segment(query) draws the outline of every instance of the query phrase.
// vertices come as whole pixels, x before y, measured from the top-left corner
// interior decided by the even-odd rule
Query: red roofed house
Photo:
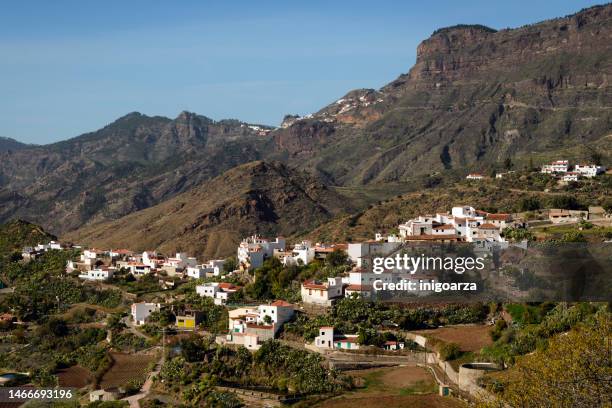
[[[292,319],[294,315],[294,305],[282,300],[278,300],[269,304],[261,305],[256,308],[242,308],[229,311],[229,328],[230,332],[224,336],[217,337],[217,343],[224,343],[241,344],[250,349],[255,350],[259,348],[262,342],[269,339],[275,338],[277,334],[285,323]]]
[[[324,306],[331,306],[332,300],[343,296],[343,285],[341,277],[335,277],[333,278],[328,278],[326,282],[311,280],[304,281],[301,286],[301,298],[304,303],[321,305]]]

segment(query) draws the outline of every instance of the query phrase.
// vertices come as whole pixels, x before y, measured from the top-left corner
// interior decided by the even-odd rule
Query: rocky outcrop
[[[576,159],[588,160],[589,151],[600,150],[608,160],[612,154],[611,148],[606,145],[604,137],[612,133],[612,88],[609,83],[612,72],[612,5],[589,8],[574,15],[518,28],[496,31],[483,26],[463,25],[440,29],[418,46],[416,63],[409,71],[379,90],[356,90],[311,116],[297,121],[275,139],[278,148],[292,153],[300,149],[303,167],[316,169],[330,181],[340,184],[359,184],[409,180],[415,175],[449,171],[488,170],[511,157],[516,164],[527,163],[531,155],[537,153],[539,158],[556,157],[559,151]],[[310,136],[313,121],[327,123],[324,142]]]

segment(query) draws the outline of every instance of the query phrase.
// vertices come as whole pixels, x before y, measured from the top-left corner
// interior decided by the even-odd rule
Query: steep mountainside
[[[166,253],[180,250],[208,258],[231,255],[242,237],[255,233],[290,236],[304,233],[336,216],[346,208],[342,198],[304,173],[290,169],[281,163],[256,161],[235,168],[214,179],[153,207],[134,213],[115,221],[91,225],[70,233],[62,238],[85,244],[108,248],[127,247],[135,250],[158,249]]]
[[[129,114],[98,131],[51,145],[31,147],[15,151],[0,152],[0,221],[20,217],[36,222],[57,233],[68,231],[89,222],[113,219],[158,203],[203,182],[237,165],[260,158],[263,146],[270,140],[261,128],[232,120],[216,121],[184,111],[174,120],[161,117],[150,117],[136,113]]]
[[[9,151],[9,150],[14,151],[26,148],[28,147],[28,145],[15,140],[11,138],[1,137],[0,138],[0,152],[4,152]]]
[[[0,261],[3,256],[10,255],[13,251],[21,251],[24,246],[32,246],[43,243],[46,243],[57,238],[43,230],[40,226],[21,220],[14,220],[8,223],[0,225]]]
[[[574,15],[514,29],[496,31],[480,25],[463,25],[440,29],[418,46],[416,64],[410,71],[379,90],[357,89],[305,119],[288,115],[277,130],[231,120],[217,121],[185,111],[174,120],[132,113],[97,131],[55,144],[0,151],[0,222],[16,218],[28,219],[59,235],[86,225],[116,219],[157,204],[190,190],[234,167],[256,160],[277,160],[314,173],[327,184],[353,189],[365,185],[394,194],[415,190],[409,186],[420,185],[432,173],[446,182],[458,179],[471,170],[487,171],[510,158],[517,167],[532,160],[535,165],[560,156],[574,161],[598,159],[610,167],[612,156],[612,84],[612,4],[586,9]]]
[[[456,26],[438,30],[417,48],[417,63],[409,72],[379,90],[355,90],[316,113],[300,119],[288,117],[284,127],[273,133],[276,144],[288,157],[296,159],[306,167],[315,168],[332,183],[350,185],[406,180],[415,174],[426,174],[436,171],[465,171],[469,169],[486,169],[511,157],[515,162],[526,161],[534,153],[543,159],[553,157],[560,149],[577,159],[585,159],[596,149],[609,161],[612,148],[602,138],[612,133],[612,4],[585,10],[574,15],[519,28],[497,31],[481,26]]]

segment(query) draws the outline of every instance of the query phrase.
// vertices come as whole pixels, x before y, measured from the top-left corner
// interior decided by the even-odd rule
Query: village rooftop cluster
[[[199,296],[212,298],[217,305],[231,305],[232,294],[242,290],[240,286],[224,281],[226,277],[252,271],[263,266],[265,260],[275,257],[284,265],[308,265],[316,259],[325,259],[333,250],[345,251],[353,267],[340,276],[330,277],[325,280],[306,280],[300,284],[301,306],[279,300],[269,303],[229,309],[228,334],[216,337],[218,343],[244,345],[247,349],[256,350],[264,341],[277,337],[284,324],[292,320],[298,307],[310,307],[329,308],[336,300],[346,297],[357,296],[372,299],[377,297],[375,282],[388,284],[432,278],[402,270],[387,270],[383,273],[374,273],[371,268],[373,257],[398,253],[407,242],[468,242],[483,250],[492,245],[502,245],[506,242],[501,232],[508,227],[524,227],[526,223],[510,214],[496,214],[478,210],[470,206],[456,206],[450,212],[419,216],[398,225],[399,234],[376,234],[373,240],[355,243],[313,244],[309,241],[301,241],[289,249],[283,237],[268,239],[255,235],[243,239],[236,251],[236,270],[225,271],[226,260],[215,259],[200,263],[196,258],[180,251],[170,258],[153,251],[135,252],[125,249],[102,249],[74,247],[81,251],[78,259],[67,261],[66,272],[83,280],[103,282],[111,281],[116,273],[130,274],[137,279],[150,274],[159,278],[160,286],[169,289],[182,280],[211,278],[216,282],[206,282],[195,286],[195,291]],[[326,349],[340,348],[353,349],[359,347],[354,336],[335,333],[333,328],[322,328],[312,347]],[[160,311],[165,305],[158,303],[137,302],[131,305],[131,316],[134,325],[144,325],[152,313]],[[175,327],[184,330],[196,330],[202,319],[202,311],[186,309],[176,315]],[[63,250],[62,245],[55,241],[23,249],[23,259],[31,259],[48,250]],[[402,348],[400,344],[387,344],[389,348]]]
[[[389,234],[376,233],[374,239],[362,242],[325,244],[302,241],[289,248],[284,237],[268,239],[255,235],[243,239],[237,247],[235,268],[226,267],[227,260],[215,259],[200,263],[196,258],[180,251],[170,258],[153,251],[135,252],[125,249],[102,250],[72,246],[80,251],[79,259],[67,261],[66,272],[85,281],[111,282],[115,273],[130,274],[137,280],[146,275],[158,277],[161,288],[170,289],[177,284],[191,279],[212,280],[196,285],[194,290],[199,296],[213,299],[215,304],[229,308],[228,334],[216,337],[217,343],[242,345],[251,350],[257,350],[265,340],[276,338],[285,323],[294,319],[296,308],[330,308],[338,299],[355,296],[371,299],[377,298],[379,288],[399,283],[427,281],[434,283],[431,273],[408,271],[396,267],[374,272],[373,264],[376,257],[387,257],[399,255],[408,243],[471,243],[474,252],[489,253],[492,247],[504,247],[508,245],[503,233],[506,228],[527,228],[527,223],[516,214],[492,213],[469,206],[455,206],[449,212],[420,215],[397,225],[397,233]],[[339,275],[322,280],[307,280],[300,283],[301,305],[296,305],[280,300],[263,304],[231,308],[232,296],[243,288],[228,281],[228,277],[244,274],[251,276],[253,271],[263,266],[266,260],[275,257],[284,266],[309,264],[315,260],[323,260],[334,251],[345,252],[352,266]],[[320,349],[337,348],[354,349],[358,347],[355,336],[335,333],[334,328],[322,327],[312,347]],[[159,303],[138,302],[131,305],[131,316],[134,325],[145,324],[149,316],[165,307]],[[551,224],[575,222],[591,217],[591,212],[552,209],[547,212]],[[177,329],[196,330],[202,319],[202,311],[186,309],[177,314],[175,324]],[[23,249],[22,257],[26,260],[33,259],[47,251],[65,249],[59,242],[51,242]],[[388,344],[390,348],[402,348],[399,344]]]
[[[550,175],[558,179],[562,182],[576,182],[583,178],[593,178],[606,172],[606,167],[594,164],[579,164],[571,165],[568,160],[557,160],[548,164],[544,164],[541,168],[540,173]],[[478,173],[469,173],[466,177],[467,180],[483,180],[487,178],[485,175]],[[515,172],[513,171],[508,171],[506,172],[499,172],[495,174],[495,178],[501,179]]]

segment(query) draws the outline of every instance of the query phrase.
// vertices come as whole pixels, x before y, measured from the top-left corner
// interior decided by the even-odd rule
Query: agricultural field
[[[57,374],[59,386],[63,387],[78,388],[82,388],[88,385],[93,381],[93,377],[91,372],[87,369],[78,365],[63,369],[58,370]]]
[[[139,382],[144,382],[149,371],[150,365],[156,361],[156,355],[152,354],[137,354],[111,353],[113,363],[110,369],[103,376],[100,383],[100,388],[106,389],[125,386],[129,381]]]
[[[423,336],[439,340],[448,343],[454,343],[460,346],[461,351],[468,352],[474,352],[478,351],[484,347],[491,345],[493,342],[489,333],[491,326],[483,325],[460,325],[456,326],[447,326],[434,329],[422,330],[413,332]]]
[[[462,403],[455,399],[437,396],[438,387],[432,374],[425,368],[412,365],[387,368],[379,368],[350,371],[346,373],[354,377],[359,388],[357,391],[350,392],[338,397],[327,400],[317,405],[318,408],[351,408],[358,406],[377,408],[413,407],[418,408],[427,408],[431,407],[452,408],[465,407]]]

